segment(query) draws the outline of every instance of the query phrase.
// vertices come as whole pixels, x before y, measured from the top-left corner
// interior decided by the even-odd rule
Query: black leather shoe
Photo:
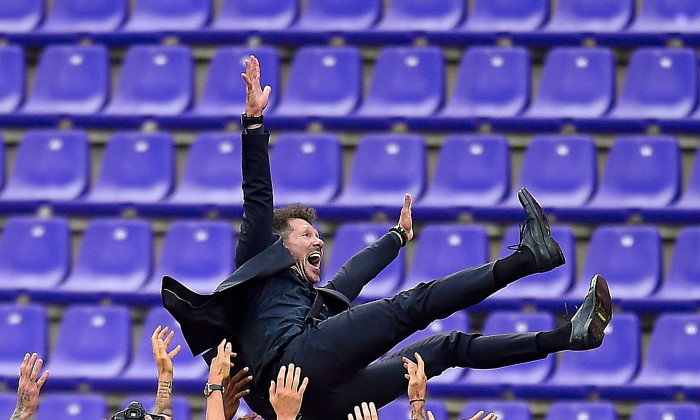
[[[582,305],[573,316],[571,320],[572,328],[570,340],[570,345],[572,350],[585,350],[594,349],[600,346],[604,337],[604,331],[613,316],[611,297],[607,283],[601,275],[597,274],[592,279],[590,285],[589,290]]]
[[[526,221],[522,228],[519,246],[524,246],[530,249],[534,255],[537,267],[537,272],[545,272],[562,265],[565,263],[565,257],[558,244],[551,236],[550,228],[546,216],[538,203],[524,187],[518,193],[518,198],[526,213]]]

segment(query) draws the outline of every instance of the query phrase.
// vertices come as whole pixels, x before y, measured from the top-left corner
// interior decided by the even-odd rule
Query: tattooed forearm
[[[18,392],[17,404],[15,410],[9,420],[27,420],[32,413],[28,412],[29,404],[31,399],[29,395],[24,392]]]
[[[158,389],[156,398],[155,413],[167,415],[172,417],[172,381],[158,381]]]
[[[412,411],[411,416],[411,420],[426,420],[426,416],[425,405],[423,402],[418,402],[411,405]]]

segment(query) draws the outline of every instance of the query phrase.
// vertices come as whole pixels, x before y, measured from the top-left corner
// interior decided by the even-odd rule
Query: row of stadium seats
[[[549,0],[532,0],[521,2],[502,0],[475,0],[472,10],[467,13],[467,0],[435,0],[429,3],[413,0],[392,0],[385,9],[383,0],[307,0],[302,12],[299,0],[223,0],[219,14],[214,16],[213,0],[194,0],[173,5],[169,0],[138,0],[129,15],[127,0],[54,0],[52,9],[45,15],[44,0],[5,3],[0,9],[0,32],[18,39],[36,42],[89,35],[97,39],[115,42],[131,42],[157,38],[162,33],[179,35],[190,41],[222,41],[233,32],[241,36],[252,33],[281,42],[314,42],[326,40],[333,34],[347,34],[352,41],[379,42],[401,35],[420,33],[437,34],[430,39],[446,42],[460,40],[464,43],[469,35],[524,33],[537,40],[555,42],[557,34],[614,34],[613,40],[644,42],[655,33],[691,33],[700,30],[700,8],[696,3],[682,0],[645,0],[636,17],[634,0],[623,0],[612,2],[604,0],[585,1],[559,0],[557,9],[552,13]]]
[[[46,420],[102,419],[108,417],[107,401],[101,394],[49,394],[42,399],[36,420]],[[589,419],[604,420],[617,420],[618,416],[614,404],[606,401],[596,402],[571,401],[567,402],[555,402],[548,410],[545,420],[585,420]],[[700,410],[695,403],[661,403],[643,402],[635,407],[630,420],[700,420]],[[481,410],[498,413],[498,418],[512,420],[533,420],[533,415],[527,403],[520,401],[474,400],[465,405],[458,418],[466,418]],[[399,399],[379,410],[379,418],[396,419],[410,418],[410,407],[407,400]],[[183,397],[175,396],[173,400],[173,419],[191,419],[192,409],[188,400]],[[426,404],[426,409],[433,412],[437,420],[448,420],[447,403],[438,399],[430,399]],[[0,395],[0,417],[9,418],[14,410],[16,395],[7,393]],[[120,407],[124,407],[131,401],[141,401],[146,409],[153,409],[155,405],[153,396],[148,394],[130,396],[123,399]],[[242,401],[236,417],[240,417],[252,411]],[[205,420],[205,412],[201,418]]]
[[[26,293],[36,300],[52,302],[98,301],[107,297],[117,301],[135,305],[160,302],[161,277],[166,274],[181,280],[196,292],[209,293],[234,270],[235,235],[229,223],[221,221],[174,221],[165,235],[160,257],[155,264],[152,229],[146,220],[96,219],[90,222],[85,230],[75,264],[71,267],[71,238],[67,221],[60,218],[11,217],[7,222],[0,238],[0,296],[13,297]],[[616,302],[626,308],[642,312],[697,309],[700,302],[700,269],[696,258],[700,249],[700,228],[690,227],[682,230],[677,240],[668,273],[663,281],[662,245],[658,230],[649,226],[601,226],[592,234],[586,261],[577,261],[573,234],[569,226],[553,226],[553,234],[560,244],[568,263],[550,272],[530,276],[515,283],[478,306],[483,309],[516,308],[531,305],[562,311],[565,303],[579,304],[586,292],[590,280],[595,273],[604,273]],[[364,301],[387,297],[421,282],[439,278],[460,270],[486,263],[490,259],[488,235],[482,226],[435,224],[420,229],[410,271],[406,267],[406,256],[403,252],[363,290],[359,300]],[[328,281],[345,261],[385,233],[390,225],[378,223],[349,223],[340,226],[334,236],[332,251],[324,263],[324,276]],[[507,230],[501,246],[500,258],[511,254],[507,246],[519,243],[517,225]],[[582,275],[576,280],[577,267],[583,265]]]
[[[680,393],[692,398],[700,394],[700,379],[695,373],[698,366],[698,330],[700,314],[660,314],[655,324],[646,352],[642,352],[640,321],[636,315],[629,313],[616,313],[606,331],[606,337],[601,348],[592,351],[562,353],[558,364],[553,354],[544,359],[504,368],[482,370],[450,369],[429,383],[431,395],[496,397],[508,391],[522,397],[586,397],[592,392],[614,399],[640,398],[644,399],[667,398]],[[75,389],[83,384],[99,390],[138,392],[152,389],[157,381],[157,371],[153,365],[150,337],[156,326],[169,326],[177,332],[172,345],[183,345],[184,349],[174,361],[176,389],[182,392],[199,392],[208,372],[204,361],[191,355],[172,317],[160,306],[148,311],[137,343],[132,344],[132,321],[128,308],[120,306],[99,306],[77,305],[68,307],[61,322],[55,344],[49,353],[47,346],[47,326],[45,309],[38,305],[18,305],[2,304],[0,308],[0,331],[6,339],[0,351],[0,380],[12,386],[16,381],[17,365],[24,353],[34,351],[46,356],[51,377],[46,386],[53,390]],[[522,312],[492,311],[487,318],[481,333],[488,335],[545,331],[555,328],[554,316],[545,312]],[[457,330],[470,332],[467,314],[458,312],[443,320],[434,321],[427,329],[416,333],[398,345],[397,349],[433,334]]]
[[[137,125],[151,117],[166,127],[221,126],[236,120],[243,108],[245,93],[239,73],[244,70],[243,60],[251,54],[258,56],[262,67],[262,83],[273,86],[273,94],[266,115],[270,127],[305,128],[314,120],[329,128],[357,129],[386,128],[398,120],[406,121],[413,128],[442,130],[468,129],[485,120],[513,129],[555,129],[569,122],[586,129],[640,130],[655,119],[669,131],[700,127],[700,110],[695,111],[698,100],[698,59],[695,51],[687,48],[639,48],[632,54],[621,95],[616,99],[616,66],[613,52],[605,48],[553,48],[547,57],[538,92],[531,101],[531,69],[529,52],[523,48],[473,47],[466,50],[457,71],[454,92],[446,95],[446,69],[442,50],[437,47],[385,47],[377,58],[368,92],[363,98],[362,53],[355,47],[303,47],[295,54],[284,94],[278,92],[281,74],[278,53],[274,48],[221,47],[213,58],[201,99],[195,104],[193,57],[189,47],[142,45],[131,47],[126,54],[117,87],[111,99],[109,53],[104,46],[50,45],[41,54],[32,92],[24,102],[26,73],[24,54],[21,46],[0,47],[0,122],[8,124],[55,124],[60,118],[69,117],[78,124],[92,126]]]
[[[376,212],[397,212],[407,191],[416,199],[415,217],[422,220],[455,219],[462,213],[471,212],[478,220],[519,221],[523,214],[511,182],[511,152],[506,137],[499,135],[449,135],[441,146],[433,176],[427,174],[428,151],[423,136],[416,134],[367,134],[358,142],[348,180],[343,180],[342,150],[339,138],[333,134],[282,133],[277,136],[271,151],[271,170],[277,206],[299,201],[317,207],[322,218],[369,218]],[[60,214],[117,214],[134,206],[143,215],[202,216],[214,208],[224,215],[239,217],[242,211],[240,138],[238,133],[199,133],[190,146],[182,178],[176,183],[176,152],[172,136],[166,132],[115,132],[106,145],[97,181],[90,187],[91,166],[90,143],[86,132],[77,130],[29,130],[19,143],[13,165],[3,162],[3,148],[0,142],[0,169],[6,166],[14,168],[0,195],[0,212],[33,211],[47,202]],[[700,219],[700,151],[696,156],[688,184],[682,193],[682,155],[676,138],[669,136],[621,136],[612,144],[601,180],[597,180],[598,155],[593,137],[583,135],[567,136],[541,135],[532,138],[526,150],[516,187],[525,186],[560,220],[587,221],[623,221],[640,211],[647,220],[689,223]]]

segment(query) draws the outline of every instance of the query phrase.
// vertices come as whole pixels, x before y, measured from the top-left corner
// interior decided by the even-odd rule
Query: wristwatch
[[[208,382],[205,384],[204,391],[203,389],[204,396],[208,398],[214,391],[220,391],[223,396],[224,391],[224,387],[222,385],[209,383]]]
[[[262,114],[258,116],[253,117],[249,116],[245,113],[244,112],[241,116],[241,125],[246,128],[247,128],[252,125],[261,124],[263,123],[263,116]]]

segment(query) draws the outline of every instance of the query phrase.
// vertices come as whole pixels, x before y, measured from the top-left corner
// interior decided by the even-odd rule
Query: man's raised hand
[[[160,378],[167,376],[172,380],[173,370],[173,364],[172,360],[181,350],[181,346],[177,345],[172,351],[168,352],[167,350],[173,339],[175,333],[172,331],[168,334],[169,329],[167,326],[163,328],[159,325],[154,331],[151,337],[151,341],[154,360],[157,366],[158,373]]]
[[[11,419],[24,420],[28,419],[36,411],[38,404],[40,390],[46,381],[49,375],[48,370],[39,377],[43,364],[43,360],[38,358],[37,352],[32,354],[25,354],[20,369],[17,396],[17,404]]]
[[[412,217],[412,197],[410,193],[406,193],[404,197],[404,201],[400,215],[399,221],[399,225],[407,232],[409,241],[413,238]]]
[[[348,420],[378,420],[378,416],[376,407],[373,402],[368,403],[364,402],[359,406],[354,406],[354,417],[352,413],[348,414]]]
[[[299,412],[301,406],[303,395],[308,384],[308,378],[304,378],[301,382],[301,369],[290,364],[288,368],[282,366],[278,375],[277,382],[271,381],[269,392],[270,402],[273,407],[278,420],[294,420]]]
[[[246,70],[245,73],[240,73],[246,84],[246,97],[245,114],[251,117],[262,115],[263,111],[267,106],[271,92],[271,88],[269,85],[261,89],[260,76],[261,74],[259,60],[252,55],[244,61]]]

